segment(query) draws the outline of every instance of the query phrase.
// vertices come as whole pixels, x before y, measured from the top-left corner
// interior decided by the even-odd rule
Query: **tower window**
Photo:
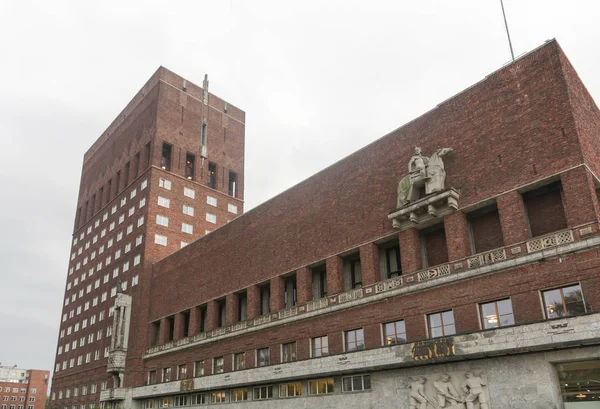
[[[217,165],[214,163],[209,163],[208,168],[208,186],[213,189],[216,189],[217,183]]]
[[[207,143],[207,123],[204,122],[202,125],[201,132],[201,145],[206,145]]]
[[[229,177],[228,194],[231,196],[236,197],[237,195],[237,175],[234,171],[229,171]]]
[[[187,153],[186,158],[186,162],[185,175],[186,179],[190,180],[194,180],[195,176],[195,155],[191,154],[192,153]]]
[[[161,164],[161,168],[167,171],[171,171],[171,158],[172,148],[171,144],[163,143],[162,151]]]

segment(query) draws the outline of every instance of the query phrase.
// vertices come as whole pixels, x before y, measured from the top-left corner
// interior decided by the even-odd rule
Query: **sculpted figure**
[[[428,179],[425,184],[426,194],[429,194],[444,190],[445,186],[446,171],[445,170],[442,158],[453,151],[451,148],[443,148],[437,150],[435,154],[429,159],[427,170],[427,175]]]
[[[420,199],[419,189],[425,188],[425,194],[434,193],[445,189],[444,188],[446,174],[442,158],[453,151],[451,148],[438,149],[435,154],[429,158],[423,155],[420,147],[415,147],[415,153],[410,159],[408,163],[408,174],[399,182],[397,190],[397,208],[403,207],[409,203]]]
[[[411,391],[410,394],[409,409],[426,409],[428,400],[424,392],[424,385],[427,380],[423,377],[419,377],[416,381],[412,382],[410,386]]]
[[[435,381],[433,385],[436,390],[437,394],[437,401],[440,408],[445,408],[447,402],[451,405],[456,405],[460,402],[463,402],[458,393],[450,381],[450,376],[447,374],[443,374],[439,380]]]
[[[484,374],[482,373],[478,376],[474,376],[473,372],[467,372],[465,375],[467,379],[463,382],[462,387],[463,390],[467,395],[464,400],[465,400],[468,409],[474,409],[474,402],[478,401],[481,409],[489,409],[489,399],[483,390],[483,386],[488,385]]]

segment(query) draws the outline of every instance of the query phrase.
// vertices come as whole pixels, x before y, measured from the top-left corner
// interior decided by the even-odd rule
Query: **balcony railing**
[[[495,264],[511,259],[517,259],[522,256],[524,252],[531,253],[548,248],[555,247],[575,241],[575,236],[573,230],[564,230],[553,234],[467,257],[444,264],[374,283],[354,290],[312,301],[276,312],[264,315],[228,326],[219,328],[176,341],[153,347],[146,350],[146,354],[153,354],[168,350],[174,347],[199,343],[211,338],[241,331],[245,331],[287,318],[298,316],[311,311],[335,307],[336,305],[369,297],[384,292],[391,291],[448,276],[452,274]]]

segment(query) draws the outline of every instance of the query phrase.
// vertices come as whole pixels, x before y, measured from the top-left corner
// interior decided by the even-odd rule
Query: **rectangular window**
[[[538,237],[559,230],[567,228],[567,224],[562,197],[562,186],[560,181],[558,181],[524,193],[522,195],[528,219],[532,237]]]
[[[282,345],[282,362],[284,363],[296,361],[296,342],[289,342],[291,343],[286,343]]]
[[[345,341],[345,352],[351,352],[364,350],[365,347],[364,342],[364,333],[362,328],[357,329],[346,331],[344,335]]]
[[[149,371],[148,374],[148,385],[151,385],[156,383],[156,372],[155,370],[153,371]],[[92,387],[92,393],[95,393],[94,386],[96,384],[93,384]]]
[[[228,194],[233,197],[237,197],[237,175],[234,171],[229,171],[229,173]]]
[[[182,223],[182,232],[189,234],[193,234],[193,226],[189,224],[185,223]]]
[[[322,336],[320,337],[316,337],[311,339],[311,357],[314,358],[320,357],[328,355],[328,336]]]
[[[162,178],[159,178],[159,187],[169,190],[171,190],[172,184],[170,180]]]
[[[201,145],[205,146],[207,143],[207,123],[205,122],[203,122],[201,128]]]
[[[511,301],[509,298],[502,300],[479,304],[482,327],[483,329],[494,328],[504,326],[515,325]]]
[[[160,196],[158,196],[158,205],[166,208],[170,208],[170,199]]]
[[[156,219],[156,223],[159,225],[166,227],[168,227],[169,223],[169,218],[165,216],[159,215],[157,213]]]
[[[163,170],[170,171],[171,169],[171,156],[172,148],[171,144],[163,143],[162,150],[161,161],[160,165]]]
[[[216,214],[206,213],[206,221],[210,222],[211,223],[216,224]]]
[[[192,206],[186,205],[184,203],[183,208],[183,212],[185,215],[194,216],[194,209]]]
[[[211,392],[211,403],[222,403],[226,402],[226,392],[224,391],[213,391],[215,392]]]
[[[584,314],[586,311],[580,284],[544,291],[542,293],[545,308],[546,318],[557,318],[565,316],[570,316]]]
[[[429,328],[429,334],[430,338],[442,337],[456,334],[455,323],[452,309],[444,312],[430,314],[427,316],[427,320]]]
[[[228,212],[235,214],[239,213],[238,212],[238,206],[230,203],[228,205]]]
[[[170,382],[171,378],[171,368],[169,367],[167,368],[163,368],[162,373],[162,382]]]
[[[273,398],[273,386],[263,386],[259,387],[254,387],[253,390],[253,400],[260,400],[269,399]]]
[[[242,388],[238,389],[235,389],[231,391],[231,401],[244,401],[248,400],[248,389],[246,388]]]
[[[199,394],[195,394],[191,396],[191,405],[204,405],[208,404],[208,394],[206,393],[203,393]]]
[[[218,358],[214,358],[214,372],[215,374],[219,374],[224,372],[224,358],[222,357],[216,357]]]
[[[291,383],[282,383],[279,387],[279,398],[292,398],[295,396],[302,396],[302,383],[298,382]]]
[[[186,179],[190,180],[194,180],[195,176],[195,155],[191,154],[192,153],[187,153],[186,156],[186,160],[185,175]]]
[[[183,248],[189,244],[188,242],[181,241],[180,244],[180,248]]]
[[[178,396],[174,397],[174,406],[176,407],[183,406],[187,406],[188,404],[188,396],[186,395],[182,395],[184,396]]]
[[[181,380],[186,378],[187,366],[184,364],[178,366],[177,379],[177,380]]]
[[[167,246],[167,237],[162,235],[156,234],[155,235],[155,243],[163,246]]]
[[[270,365],[270,350],[268,347],[266,348],[257,349],[257,365],[258,367]]]
[[[208,186],[213,189],[217,189],[217,165],[214,163],[209,163],[208,166]]]
[[[184,196],[188,197],[192,199],[196,198],[195,197],[195,190],[190,188],[184,187]]]
[[[194,375],[195,377],[199,377],[204,375],[204,361],[196,361],[194,364]]]
[[[233,370],[235,371],[245,369],[245,353],[244,352],[235,354],[234,355]]]
[[[309,394],[312,395],[323,394],[327,394],[334,393],[334,378],[329,378],[327,379],[322,379],[309,381]]]
[[[400,320],[393,322],[386,323],[383,325],[384,337],[384,346],[394,345],[401,344],[406,342],[406,331],[405,324],[404,320]]]
[[[265,315],[270,313],[270,284],[268,283],[266,284],[261,286],[260,289],[260,305],[261,309],[260,311],[261,315]]]
[[[342,392],[353,392],[357,391],[370,390],[371,386],[370,375],[360,375],[356,376],[342,377]]]
[[[207,204],[212,206],[216,207],[218,202],[217,199],[217,198],[211,196],[207,196]]]

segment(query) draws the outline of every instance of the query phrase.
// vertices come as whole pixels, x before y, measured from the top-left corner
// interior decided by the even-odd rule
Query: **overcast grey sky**
[[[0,0],[0,175],[2,179],[0,215],[0,363],[52,370],[83,154],[161,64],[200,85],[204,74],[208,73],[212,92],[246,111],[246,211],[426,111],[502,66],[510,57],[499,0],[291,1],[102,1]],[[599,1],[504,0],[516,55],[540,46],[546,39],[557,38],[593,96],[600,99]]]

